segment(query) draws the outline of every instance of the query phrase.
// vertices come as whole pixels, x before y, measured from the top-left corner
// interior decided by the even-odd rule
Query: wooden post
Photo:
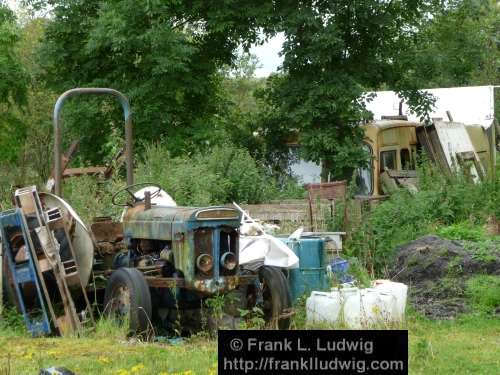
[[[312,202],[311,191],[309,191],[308,194],[309,212],[310,224],[310,228],[311,232],[314,232],[314,219]]]

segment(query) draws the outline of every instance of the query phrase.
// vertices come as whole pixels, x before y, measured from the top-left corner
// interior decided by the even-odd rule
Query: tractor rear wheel
[[[149,288],[145,279],[142,273],[136,269],[132,268],[121,268],[113,272],[107,283],[104,299],[104,304],[105,312],[124,323],[127,322],[131,333],[138,334],[145,333],[150,325],[152,312],[151,296]]]

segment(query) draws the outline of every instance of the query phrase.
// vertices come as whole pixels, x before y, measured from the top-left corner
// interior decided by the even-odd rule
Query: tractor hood
[[[239,227],[241,218],[239,211],[229,207],[218,206],[198,208],[190,207],[179,207],[153,206],[152,208],[145,210],[144,204],[140,203],[133,207],[126,209],[123,218],[124,235],[128,237],[135,238],[165,240],[170,241],[175,239],[175,233],[185,233],[199,227],[211,226],[215,224],[221,224],[235,228]]]

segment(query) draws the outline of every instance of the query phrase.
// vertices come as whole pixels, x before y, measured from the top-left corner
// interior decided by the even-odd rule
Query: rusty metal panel
[[[189,283],[184,278],[165,278],[145,276],[146,281],[150,287],[161,288],[173,288],[180,287],[178,288],[190,287],[195,289],[202,294],[211,294],[219,292],[226,292],[234,289],[242,285],[249,285],[255,283],[258,279],[257,275],[241,275],[239,276],[228,276],[215,280],[213,279],[199,280]]]
[[[93,167],[72,168],[68,168],[64,169],[63,174],[63,178],[70,177],[75,177],[85,175],[95,175],[100,174],[104,175],[108,168],[103,166],[97,166]]]
[[[346,179],[341,181],[328,182],[313,184],[309,184],[305,185],[310,194],[311,198],[315,200],[319,198],[320,199],[335,200],[344,200],[346,196],[347,183]]]
[[[106,218],[97,218],[97,221],[91,224],[91,230],[97,242],[115,242],[120,241],[123,237],[123,227],[122,223],[113,221],[110,217]]]
[[[214,212],[227,211],[226,207],[193,208],[189,207],[154,207],[149,210],[144,210],[143,206],[127,209],[123,222],[125,234],[132,238],[154,239],[172,241],[175,233],[182,232],[186,233],[190,230],[198,227],[215,225],[222,222],[226,225],[238,227],[240,220],[239,213],[235,218],[227,219],[217,219],[213,218],[199,219],[197,217],[200,212],[204,212],[205,214],[211,210]]]
[[[146,281],[150,287],[159,288],[170,288],[183,287],[185,286],[184,279],[180,278],[168,278],[149,276],[145,276]]]

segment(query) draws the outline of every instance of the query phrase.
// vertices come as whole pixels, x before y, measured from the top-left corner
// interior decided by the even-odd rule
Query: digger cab
[[[403,120],[379,120],[365,125],[365,135],[363,147],[371,156],[368,165],[357,170],[356,180],[358,189],[357,194],[365,196],[380,196],[389,193],[391,184],[403,185],[412,183],[416,178],[415,168],[418,142],[416,134],[416,128],[420,124]]]

